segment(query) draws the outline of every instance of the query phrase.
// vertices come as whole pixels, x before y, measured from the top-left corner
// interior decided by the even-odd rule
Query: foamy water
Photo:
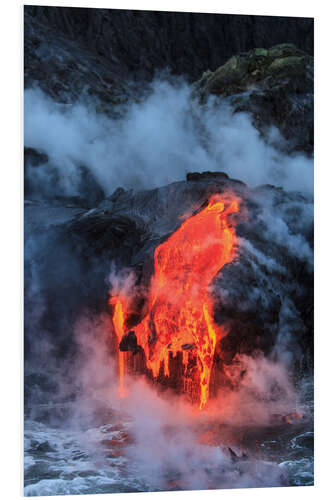
[[[242,442],[230,449],[227,440],[224,445],[213,435],[217,427],[225,429],[220,422],[207,422],[204,435],[212,434],[217,443],[204,444],[200,438],[189,443],[185,427],[171,428],[166,425],[161,432],[160,442],[147,441],[147,449],[134,439],[136,423],[124,414],[120,420],[118,414],[107,418],[108,422],[96,426],[91,421],[89,426],[75,425],[53,426],[45,422],[27,419],[25,425],[25,456],[24,461],[25,483],[24,496],[107,493],[189,489],[203,489],[306,485],[313,485],[313,440],[312,419],[276,427],[265,427],[244,431]],[[163,448],[163,439],[172,441],[172,436],[176,436],[177,445]],[[181,457],[180,463],[173,453]],[[184,434],[184,441],[178,438]]]

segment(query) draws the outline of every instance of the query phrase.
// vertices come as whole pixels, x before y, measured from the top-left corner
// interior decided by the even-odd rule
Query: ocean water
[[[159,427],[158,434],[147,434],[147,441],[142,445],[141,430],[136,428],[138,423],[127,414],[107,409],[87,420],[59,418],[59,410],[70,413],[66,407],[46,406],[25,418],[24,463],[24,495],[31,496],[172,490],[314,485],[313,436],[313,420],[311,407],[303,418],[287,419],[267,426],[237,427],[223,424],[219,419],[207,419],[207,423],[194,424],[190,434],[181,424],[177,427],[162,423]]]

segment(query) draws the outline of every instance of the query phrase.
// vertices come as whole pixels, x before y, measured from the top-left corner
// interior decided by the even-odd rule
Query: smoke
[[[128,105],[121,117],[112,118],[98,111],[94,101],[83,101],[72,104],[57,104],[38,89],[25,90],[25,146],[47,154],[48,160],[37,167],[28,166],[28,178],[35,192],[50,195],[55,194],[67,196],[80,195],[84,183],[95,184],[108,196],[118,187],[129,188],[152,188],[183,179],[188,171],[222,171],[253,186],[266,183],[277,184],[285,188],[313,193],[313,161],[300,153],[288,156],[275,147],[283,145],[283,140],[276,129],[272,128],[265,141],[253,126],[249,115],[242,113],[234,113],[227,101],[210,99],[205,106],[200,106],[191,96],[191,87],[180,80],[172,82],[156,80],[147,96],[139,102],[134,102]],[[82,172],[90,172],[87,179]]]
[[[114,262],[111,262],[111,267],[110,272],[108,276],[108,282],[113,296],[120,295],[126,297],[133,296],[136,289],[136,277],[133,271],[129,269],[125,268],[121,271],[117,270]]]

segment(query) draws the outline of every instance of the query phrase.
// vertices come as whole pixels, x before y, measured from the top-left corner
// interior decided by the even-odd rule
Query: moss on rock
[[[230,59],[214,73],[212,74],[207,83],[210,93],[219,93],[221,89],[225,89],[228,92],[233,92],[236,84],[236,88],[241,83],[243,78],[246,76],[248,69],[248,60],[240,56],[234,56]]]
[[[281,72],[288,74],[292,74],[302,70],[303,63],[304,59],[304,56],[290,56],[286,57],[283,57],[275,59],[273,61],[268,68],[268,71],[272,73]]]
[[[198,93],[202,102],[205,102],[209,95],[228,97],[231,101],[236,111],[244,111],[252,114],[255,126],[261,131],[271,125],[277,126],[291,145],[291,149],[313,152],[313,58],[297,48],[292,44],[287,43],[268,48],[256,48],[248,52],[233,56],[223,65],[214,72],[206,72],[203,76],[194,86],[194,92]]]

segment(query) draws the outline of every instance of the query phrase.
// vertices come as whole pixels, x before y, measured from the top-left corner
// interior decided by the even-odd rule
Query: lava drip
[[[124,297],[122,300],[120,297],[111,297],[110,304],[114,306],[113,321],[114,330],[119,344],[124,334],[124,322],[125,324],[124,312],[126,309]],[[119,393],[120,397],[126,397],[126,392],[124,383],[125,369],[125,353],[118,350],[118,360],[119,382]]]
[[[225,329],[214,322],[213,303],[209,288],[214,278],[224,265],[233,260],[236,243],[236,235],[232,224],[228,223],[228,215],[239,211],[236,198],[226,207],[222,198],[214,196],[206,207],[183,222],[179,228],[164,242],[155,249],[154,258],[154,274],[151,281],[149,296],[148,312],[141,322],[133,329],[138,343],[144,351],[147,368],[151,370],[154,378],[158,377],[163,366],[164,376],[169,377],[169,354],[174,356],[181,351],[184,368],[184,392],[191,390],[187,380],[199,376],[200,390],[200,410],[206,406],[209,396],[209,385],[216,344],[226,333]],[[113,319],[114,327],[119,340],[124,333],[124,300],[120,297],[111,297],[111,302],[115,305]],[[121,363],[123,353],[119,353],[119,361],[120,379],[123,380],[124,369]],[[193,360],[195,360],[195,370],[193,370]]]

